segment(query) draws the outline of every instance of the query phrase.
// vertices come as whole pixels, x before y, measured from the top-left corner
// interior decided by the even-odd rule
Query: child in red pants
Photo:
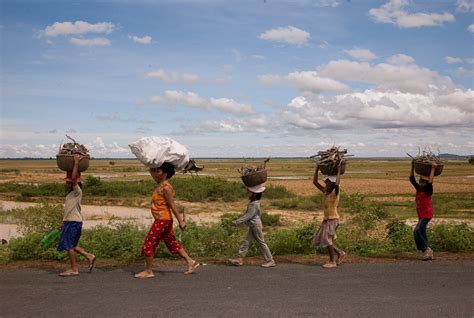
[[[173,228],[173,221],[171,211],[178,221],[180,229],[184,230],[186,226],[184,221],[179,213],[174,201],[174,191],[172,185],[167,181],[175,174],[174,166],[169,163],[165,163],[158,168],[150,168],[150,174],[158,185],[152,195],[151,212],[155,220],[144,242],[141,255],[145,257],[146,262],[146,266],[145,270],[139,273],[135,274],[135,278],[150,278],[154,277],[152,269],[155,249],[161,240],[164,241],[169,251],[174,254],[178,254],[187,262],[187,270],[184,274],[192,274],[200,264],[189,256],[176,240]]]

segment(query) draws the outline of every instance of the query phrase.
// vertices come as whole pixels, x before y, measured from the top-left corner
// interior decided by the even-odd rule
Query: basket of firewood
[[[340,166],[340,175],[344,174],[346,169],[346,161],[345,156],[347,156],[347,149],[340,150],[339,147],[334,146],[324,151],[319,151],[317,155],[311,156],[311,158],[318,158],[318,164],[321,172],[326,175],[337,175],[337,170]]]
[[[56,156],[57,165],[60,170],[67,171],[72,171],[74,166],[74,155],[79,154],[84,157],[79,161],[78,170],[80,173],[88,169],[90,161],[90,157],[89,152],[85,146],[77,143],[74,139],[66,135],[67,138],[73,140],[73,143],[67,143],[60,146],[59,152]]]
[[[434,176],[438,176],[442,173],[444,166],[440,160],[440,156],[435,154],[428,149],[427,151],[426,149],[421,152],[419,151],[418,156],[414,157],[408,154],[413,160],[414,164],[414,169],[417,174],[423,176],[429,176],[431,172],[432,164],[434,163],[436,164]]]
[[[264,162],[263,166],[251,167],[241,167],[241,168],[237,170],[240,172],[243,183],[248,187],[252,187],[261,184],[265,183],[267,180],[267,170],[265,169],[266,165],[266,164],[270,159],[271,158],[267,158]]]

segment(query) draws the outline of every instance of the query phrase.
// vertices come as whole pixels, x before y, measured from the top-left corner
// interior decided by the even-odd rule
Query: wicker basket
[[[246,187],[252,187],[263,183],[267,181],[267,171],[265,170],[261,170],[242,176],[241,177],[241,178]]]
[[[337,175],[337,164],[333,162],[329,163],[323,164],[319,164],[320,170],[324,175]],[[345,172],[346,166],[346,161],[342,161],[341,166],[340,164],[341,170],[340,168],[340,173],[342,176]]]
[[[74,166],[74,155],[66,154],[58,154],[57,156],[56,154],[56,159],[58,168],[64,171],[72,171]],[[86,156],[81,159],[79,163],[78,170],[80,172],[82,172],[88,169],[90,160],[90,157]]]
[[[415,172],[420,175],[425,176],[429,176],[430,174],[432,165],[430,163],[416,162],[415,160],[414,166]],[[433,175],[437,176],[441,174],[443,170],[444,166],[445,165],[437,165],[435,168],[435,174]]]

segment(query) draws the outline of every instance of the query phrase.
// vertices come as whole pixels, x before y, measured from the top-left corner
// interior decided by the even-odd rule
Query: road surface
[[[234,267],[214,264],[201,266],[194,275],[183,275],[184,266],[156,264],[154,279],[134,279],[133,274],[141,269],[138,265],[118,267],[101,267],[88,274],[84,268],[80,276],[64,278],[56,276],[60,270],[48,268],[38,269],[31,268],[21,269],[1,268],[0,273],[0,317],[473,317],[473,269],[474,261],[436,261],[432,262],[406,261],[386,263],[344,264],[333,270],[325,270],[318,265],[280,264],[274,268],[266,269],[255,266]]]

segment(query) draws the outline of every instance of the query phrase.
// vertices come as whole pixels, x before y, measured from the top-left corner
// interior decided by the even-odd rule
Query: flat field
[[[361,193],[371,201],[378,202],[399,218],[407,219],[416,217],[413,200],[414,190],[408,180],[411,160],[395,159],[354,159],[349,161],[341,182],[342,191],[348,195]],[[474,167],[465,160],[445,160],[443,173],[434,180],[434,201],[438,218],[474,220]],[[266,165],[269,177],[267,185],[282,186],[295,195],[289,200],[297,201],[319,194],[312,182],[316,161],[309,159],[273,159]],[[61,183],[65,173],[57,168],[55,160],[0,160],[0,183],[31,184],[42,184]],[[89,176],[99,178],[103,182],[151,180],[146,168],[136,160],[91,160],[89,169],[82,174],[83,179]],[[237,169],[243,166],[255,166],[263,164],[263,160],[225,159],[204,159],[196,161],[199,166],[204,166],[204,170],[197,176],[178,173],[173,179],[189,178],[218,177],[226,180],[240,182],[240,177]],[[198,220],[215,221],[224,213],[241,213],[245,206],[245,195],[241,200],[230,202],[215,200],[199,202],[189,202],[179,199],[177,203],[186,208],[186,212]],[[307,208],[300,204],[289,204],[283,200],[263,200],[263,206],[269,214],[280,214],[287,225],[304,222],[321,215],[320,207],[315,208],[311,205]],[[145,196],[138,199],[129,199],[125,196],[119,198],[89,197],[85,203],[90,205],[92,210],[100,210],[99,206],[130,206],[147,208],[149,197]],[[19,201],[23,200],[18,193],[0,193],[1,200]],[[58,197],[40,198],[61,204],[63,199],[60,194]],[[35,201],[35,198],[28,198],[28,201]]]

